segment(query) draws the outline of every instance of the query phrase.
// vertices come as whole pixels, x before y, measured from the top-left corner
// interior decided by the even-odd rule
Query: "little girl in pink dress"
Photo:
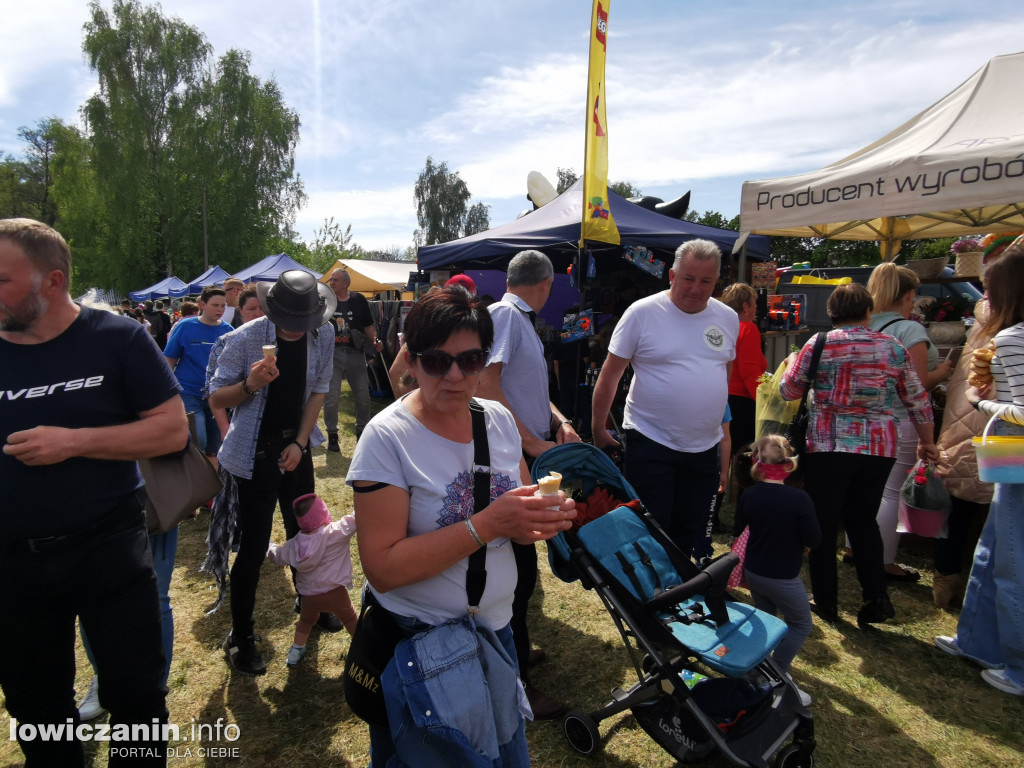
[[[281,546],[270,542],[267,556],[274,564],[291,566],[296,569],[296,587],[301,597],[301,611],[295,631],[294,640],[286,660],[288,666],[296,666],[304,655],[309,632],[322,612],[331,612],[341,620],[351,636],[358,620],[347,590],[352,586],[352,569],[350,553],[350,541],[357,528],[353,515],[347,515],[334,523],[325,503],[314,492],[295,499],[292,506],[301,532]]]

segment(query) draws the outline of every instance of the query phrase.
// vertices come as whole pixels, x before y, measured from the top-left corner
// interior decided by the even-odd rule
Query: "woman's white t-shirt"
[[[407,490],[410,494],[408,532],[409,538],[462,522],[472,514],[474,502],[473,444],[450,441],[425,428],[406,408],[402,399],[389,406],[370,421],[359,439],[346,480],[350,485],[355,481],[382,482]],[[468,557],[430,579],[382,593],[370,587],[380,604],[388,610],[435,626],[467,614],[466,576]],[[521,440],[511,413],[497,402],[477,399],[485,408],[491,467],[491,500],[520,485]],[[486,557],[487,580],[477,620],[494,630],[504,627],[511,619],[513,593],[518,579],[510,539],[500,538],[488,543]]]

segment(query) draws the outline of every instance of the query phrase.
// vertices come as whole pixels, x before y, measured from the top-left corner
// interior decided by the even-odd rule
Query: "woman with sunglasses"
[[[569,527],[576,510],[562,492],[557,507],[535,495],[523,459],[520,439],[512,413],[494,401],[477,400],[484,408],[489,450],[491,504],[474,513],[474,447],[470,406],[492,342],[494,328],[484,304],[460,287],[447,287],[429,294],[414,305],[405,322],[406,361],[418,387],[372,418],[357,445],[346,481],[353,487],[360,559],[368,582],[363,597],[387,610],[408,636],[467,616],[467,573],[469,556],[485,546],[486,585],[474,621],[494,632],[514,670],[516,658],[510,626],[516,571],[510,540],[526,543],[546,540]],[[392,721],[397,704],[407,716],[387,729],[370,725],[372,765],[385,765],[395,753],[407,765],[461,765],[467,762],[454,743],[435,753],[422,747],[438,731],[414,722],[403,705],[405,693],[388,685],[388,672],[382,677]],[[490,707],[499,732],[515,733],[501,748],[502,765],[529,765],[523,716],[529,712],[520,682],[488,693],[460,688],[460,698],[481,700],[458,708],[480,718],[479,706]],[[434,713],[451,731],[450,713]]]

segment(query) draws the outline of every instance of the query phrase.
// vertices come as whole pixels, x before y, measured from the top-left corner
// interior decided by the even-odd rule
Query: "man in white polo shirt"
[[[627,397],[624,422],[626,449],[624,472],[647,508],[685,554],[690,555],[715,496],[719,481],[718,445],[723,435],[721,427],[727,403],[728,385],[739,327],[738,314],[726,305],[711,298],[720,273],[721,253],[712,241],[697,239],[684,242],[678,249],[669,275],[670,289],[633,303],[613,331],[608,354],[594,390],[592,426],[595,446],[617,445],[605,426],[615,391],[628,363],[635,373]]]

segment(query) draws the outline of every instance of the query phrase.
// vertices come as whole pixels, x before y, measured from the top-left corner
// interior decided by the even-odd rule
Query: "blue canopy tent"
[[[290,270],[301,270],[313,274],[318,280],[322,275],[296,262],[285,254],[270,255],[253,265],[234,274],[234,277],[248,283],[262,281],[275,281],[282,272]]]
[[[169,298],[171,290],[180,290],[186,288],[185,283],[178,278],[171,276],[151,286],[140,291],[129,293],[129,297],[132,301],[139,302],[156,299]]]
[[[524,249],[537,249],[548,255],[558,272],[563,272],[577,254],[581,228],[583,196],[581,179],[560,196],[546,205],[514,221],[467,237],[441,244],[421,247],[418,252],[419,270],[504,269],[515,254]],[[724,254],[731,253],[740,233],[679,220],[648,210],[628,201],[609,190],[610,205],[620,233],[621,245],[643,246],[668,258],[683,241],[704,237],[718,244]],[[770,239],[765,236],[751,236],[746,243],[748,257],[764,261],[770,257]],[[587,246],[596,254],[607,251],[618,253],[621,247],[588,241]]]
[[[231,276],[218,266],[215,265],[204,272],[196,278],[188,283],[183,289],[173,289],[169,291],[170,296],[174,298],[182,298],[188,295],[195,295],[200,294],[203,288],[212,285],[220,284]]]

